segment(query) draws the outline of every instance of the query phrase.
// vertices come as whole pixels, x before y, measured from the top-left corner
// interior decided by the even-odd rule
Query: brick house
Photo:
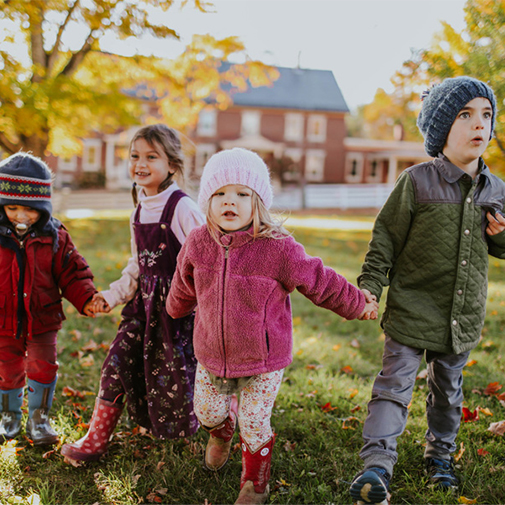
[[[398,141],[380,141],[346,137],[345,115],[350,112],[332,71],[278,67],[280,76],[272,85],[253,88],[232,95],[233,104],[227,110],[218,110],[210,104],[201,111],[197,127],[187,135],[196,146],[187,163],[188,179],[197,185],[204,165],[209,157],[217,151],[237,146],[252,149],[263,157],[271,169],[277,185],[322,184],[392,184],[400,171],[408,166],[428,159],[421,143]],[[101,135],[83,140],[83,154],[68,160],[54,160],[51,164],[57,170],[57,185],[75,185],[76,179],[83,181],[105,180],[106,188],[113,189],[130,187],[127,162],[129,140],[138,127],[111,135]]]

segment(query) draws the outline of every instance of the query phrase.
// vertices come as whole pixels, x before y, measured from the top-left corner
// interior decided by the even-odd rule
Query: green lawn
[[[330,312],[316,307],[296,292],[292,297],[294,322],[294,362],[286,370],[271,422],[278,437],[273,456],[270,503],[313,504],[349,504],[348,483],[360,466],[361,430],[374,376],[380,369],[383,336],[377,321],[344,321]],[[4,444],[0,453],[0,504],[136,504],[140,503],[197,504],[233,503],[238,493],[241,465],[237,434],[231,460],[222,472],[216,475],[203,469],[201,460],[208,435],[201,430],[194,437],[174,442],[160,441],[140,432],[123,415],[106,458],[79,468],[64,463],[58,448],[34,448],[23,437],[14,444]],[[458,465],[462,481],[460,497],[435,492],[428,488],[422,465],[424,434],[426,427],[424,413],[426,381],[420,378],[415,389],[407,430],[399,440],[399,461],[392,484],[393,503],[418,504],[488,503],[505,504],[505,461],[502,438],[488,432],[489,423],[505,419],[505,403],[500,404],[498,396],[484,394],[485,387],[492,382],[504,383],[504,345],[502,336],[505,323],[505,264],[491,259],[488,313],[481,343],[470,357],[476,362],[465,370],[465,404],[472,412],[480,408],[479,420],[462,424],[458,440],[462,450]],[[59,336],[59,380],[52,412],[53,424],[65,441],[77,440],[87,431],[81,424],[89,421],[93,407],[101,366],[120,319],[120,308],[92,320],[82,317],[66,304],[67,320]],[[93,269],[100,290],[118,277],[129,256],[128,218],[66,220],[74,241]],[[355,282],[370,236],[370,232],[317,230],[293,227],[295,238],[304,244],[310,254],[322,257],[325,263]]]

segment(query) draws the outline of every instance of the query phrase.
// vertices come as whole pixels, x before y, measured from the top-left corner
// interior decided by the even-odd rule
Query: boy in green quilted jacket
[[[389,286],[385,310],[380,322],[385,334],[383,366],[374,383],[363,430],[364,445],[360,453],[365,468],[353,478],[349,493],[358,504],[387,504],[389,485],[397,459],[397,439],[405,429],[408,411],[419,365],[424,356],[428,367],[427,425],[424,459],[431,484],[441,489],[454,490],[458,485],[451,454],[455,451],[462,410],[462,372],[470,352],[478,343],[484,321],[487,290],[488,255],[505,258],[505,219],[502,214],[505,203],[505,183],[491,173],[481,157],[492,137],[496,114],[496,99],[490,86],[471,77],[448,78],[423,94],[422,108],[417,123],[425,139],[425,151],[434,159],[408,168],[400,175],[390,196],[378,215],[358,283],[370,298],[379,300],[384,286]]]

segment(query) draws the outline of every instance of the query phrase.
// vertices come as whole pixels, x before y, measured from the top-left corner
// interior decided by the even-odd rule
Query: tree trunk
[[[35,156],[39,157],[44,160],[46,151],[49,141],[49,130],[44,128],[43,132],[36,135],[28,136],[21,136],[20,141],[21,146],[23,151],[29,152]]]

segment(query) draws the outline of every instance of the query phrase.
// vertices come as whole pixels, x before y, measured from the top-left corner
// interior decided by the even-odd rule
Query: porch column
[[[390,185],[394,185],[397,175],[398,161],[396,157],[394,156],[390,156],[389,159],[388,169],[387,180],[387,184]]]

